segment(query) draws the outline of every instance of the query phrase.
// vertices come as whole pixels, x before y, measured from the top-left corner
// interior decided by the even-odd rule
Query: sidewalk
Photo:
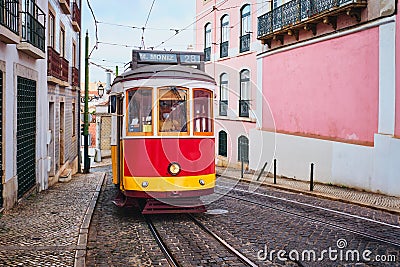
[[[362,191],[354,189],[319,183],[314,183],[314,187],[313,191],[310,191],[310,185],[308,181],[303,181],[287,178],[277,177],[277,184],[274,185],[273,178],[263,175],[260,177],[260,181],[257,181],[259,171],[254,174],[245,173],[242,179],[248,182],[263,184],[271,187],[314,196],[350,203],[354,204],[400,215],[400,198],[374,193]],[[226,177],[234,179],[240,179],[242,170],[238,169],[221,167],[217,167],[217,174]]]
[[[58,183],[49,189],[28,197],[13,209],[5,214],[0,214],[0,266],[84,266],[89,224],[105,177],[105,173],[93,172],[88,174],[78,174],[73,176],[71,181],[64,183]]]

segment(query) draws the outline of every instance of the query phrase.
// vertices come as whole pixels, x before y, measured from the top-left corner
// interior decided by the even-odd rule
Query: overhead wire
[[[148,21],[150,17],[151,12],[153,8],[155,1],[156,0],[153,0],[152,4],[149,11],[146,21],[143,27],[142,28],[142,38],[141,36],[142,47],[145,48],[144,38],[144,34]]]
[[[88,56],[90,58],[91,55],[94,50],[98,48],[98,30],[97,23],[98,23],[95,16],[94,12],[90,4],[90,2],[91,1],[87,0],[87,4],[90,10],[94,20],[95,26],[95,44]]]
[[[197,22],[205,17],[218,9],[218,7],[220,7],[225,4],[229,0],[224,0],[226,1],[221,2],[217,8],[217,6],[213,6],[213,7],[210,11],[206,13],[202,16],[198,18],[193,22],[188,25],[182,29],[181,30],[177,30],[174,35],[170,37],[164,41],[163,41],[158,45],[154,46],[154,48],[157,48],[164,44],[173,38],[177,35],[184,30],[188,29],[190,27]]]

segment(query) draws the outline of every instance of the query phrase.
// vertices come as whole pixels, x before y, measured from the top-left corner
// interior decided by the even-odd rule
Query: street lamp
[[[104,88],[102,84],[100,83],[97,89],[97,91],[98,95],[96,95],[88,97],[88,102],[92,102],[91,101],[99,99],[103,97],[105,89]],[[83,95],[81,98],[81,103],[85,103],[85,98]]]
[[[102,84],[100,82],[100,86],[99,84],[97,91],[98,91],[99,99],[100,97],[101,99],[104,94],[104,88]]]

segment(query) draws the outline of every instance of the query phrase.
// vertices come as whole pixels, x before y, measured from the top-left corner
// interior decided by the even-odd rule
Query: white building
[[[79,69],[79,38],[80,12],[77,3],[69,3],[69,0],[26,0],[22,1],[14,0],[4,1],[0,0],[0,7],[0,138],[1,142],[0,153],[0,208],[9,209],[22,197],[33,190],[43,190],[48,188],[52,165],[57,166],[53,169],[55,174],[60,172],[61,167],[54,164],[55,155],[50,162],[52,142],[55,148],[53,153],[57,153],[56,146],[58,140],[65,140],[60,144],[69,144],[59,157],[63,157],[64,165],[73,163],[77,164],[78,147],[74,148],[74,139],[71,135],[78,132],[79,127],[77,118],[78,108],[74,108],[74,104],[79,100],[77,88],[72,85],[79,85],[74,67]],[[54,64],[54,60],[46,60],[49,55],[54,59],[51,49],[46,48],[49,44],[58,52],[62,52],[59,58],[60,65]],[[49,22],[49,9],[55,16],[53,34]],[[60,77],[56,77],[53,71],[60,70]],[[60,42],[64,38],[65,42]]]
[[[0,1],[0,88],[1,98],[0,102],[1,122],[1,141],[0,158],[2,171],[0,191],[0,205],[7,209],[13,206],[17,200],[33,188],[43,189],[47,188],[47,156],[45,140],[47,128],[47,87],[46,72],[46,51],[45,24],[47,5],[47,1],[41,0],[35,1],[14,1]]]

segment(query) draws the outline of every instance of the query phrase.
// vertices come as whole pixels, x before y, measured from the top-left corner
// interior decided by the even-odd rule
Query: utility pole
[[[88,152],[89,140],[89,132],[88,134],[89,126],[88,117],[89,109],[88,105],[89,89],[89,58],[88,54],[89,46],[89,42],[88,31],[86,32],[85,43],[85,82],[84,115],[84,126],[83,130],[84,142],[84,164],[83,173],[89,173],[90,171],[90,161]]]

